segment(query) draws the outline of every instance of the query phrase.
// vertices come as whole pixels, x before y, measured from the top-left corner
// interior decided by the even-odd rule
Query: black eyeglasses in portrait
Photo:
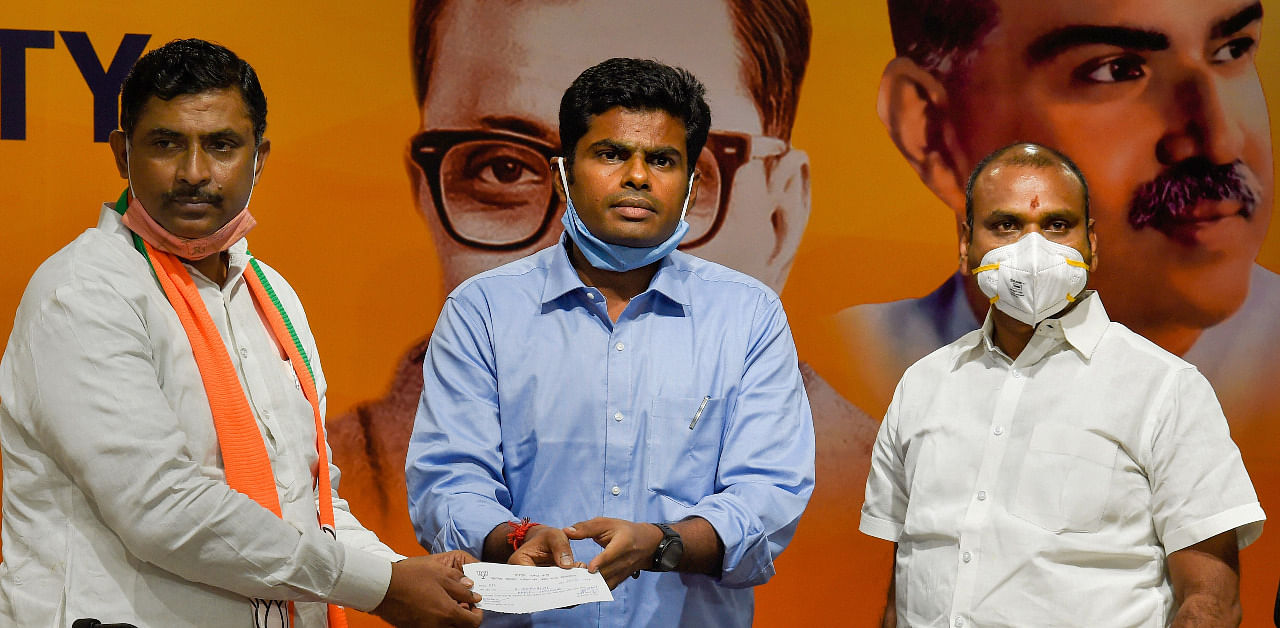
[[[410,142],[411,156],[427,180],[442,227],[453,239],[465,245],[486,250],[514,250],[527,247],[543,237],[560,207],[553,187],[556,183],[549,159],[560,152],[555,145],[518,133],[482,130],[429,130],[417,134]],[[687,209],[686,220],[691,226],[680,248],[696,248],[713,238],[724,221],[735,174],[748,161],[780,156],[790,150],[786,142],[778,138],[712,130],[697,163],[699,192],[695,204]]]

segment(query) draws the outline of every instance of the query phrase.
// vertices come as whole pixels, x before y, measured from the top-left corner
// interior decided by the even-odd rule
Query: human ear
[[[962,155],[955,127],[948,116],[948,97],[945,87],[939,79],[907,57],[898,57],[888,62],[881,79],[877,103],[877,112],[892,141],[926,186],[955,212],[958,222],[963,215],[965,204],[964,186],[968,173],[962,170]]]
[[[1089,273],[1096,272],[1099,262],[1098,248],[1095,227],[1095,222],[1093,218],[1089,219],[1087,227],[1088,231],[1088,239],[1090,247],[1090,262]]]
[[[785,283],[810,215],[811,204],[810,195],[810,168],[808,155],[800,149],[792,149],[778,159],[768,177],[769,195],[771,206],[770,222],[773,234],[774,245],[769,257],[772,281],[765,281],[777,292]]]
[[[566,180],[561,178],[564,161],[564,157],[554,156],[549,159],[553,182],[553,188],[556,196],[562,204],[566,203],[565,191]],[[566,178],[568,173],[565,173]]]
[[[968,258],[968,250],[972,235],[971,227],[965,222],[961,222],[959,228],[959,258],[958,260],[960,273],[964,275],[970,274]]]
[[[267,159],[270,153],[271,145],[270,140],[263,139],[259,144],[255,150],[255,162],[256,166],[253,174],[255,185],[257,182],[265,165]]]
[[[120,178],[129,179],[129,174],[127,148],[127,139],[123,131],[119,130],[113,130],[110,134],[108,139],[109,145],[113,153]]]

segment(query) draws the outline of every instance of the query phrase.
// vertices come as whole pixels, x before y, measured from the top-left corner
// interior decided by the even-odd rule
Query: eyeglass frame
[[[561,153],[556,146],[527,135],[499,130],[459,129],[422,130],[410,139],[408,155],[426,179],[443,229],[454,240],[469,247],[493,251],[507,251],[525,248],[545,236],[560,203],[554,191],[537,230],[530,236],[508,243],[483,242],[463,236],[454,226],[444,206],[441,171],[445,157],[455,146],[472,141],[506,141],[529,148],[542,155],[546,163]],[[783,156],[792,149],[790,144],[780,138],[714,129],[709,131],[705,148],[711,151],[717,165],[720,185],[718,206],[710,227],[705,234],[690,242],[680,244],[679,249],[692,249],[704,244],[717,234],[725,219],[734,179],[738,170],[752,160]]]

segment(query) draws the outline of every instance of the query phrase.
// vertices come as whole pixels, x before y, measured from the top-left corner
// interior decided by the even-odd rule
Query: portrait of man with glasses
[[[558,242],[564,205],[555,196],[550,158],[558,153],[557,115],[560,95],[580,70],[609,57],[651,58],[688,69],[703,80],[714,115],[709,139],[696,164],[698,193],[686,216],[690,229],[680,249],[753,276],[781,293],[810,213],[808,155],[789,144],[810,45],[809,11],[803,0],[760,3],[741,1],[687,3],[680,0],[659,0],[641,5],[579,1],[506,3],[488,0],[470,2],[421,0],[412,9],[411,47],[422,124],[406,148],[406,164],[419,210],[429,228],[448,292],[470,277]],[[425,335],[404,357],[385,397],[363,403],[328,425],[335,459],[344,471],[342,488],[384,540],[401,552],[420,552],[406,513],[404,470],[406,448],[422,388],[422,363],[426,345]],[[835,484],[863,483],[878,423],[845,400],[802,360],[801,364],[818,434],[818,474]],[[644,24],[620,38],[616,29],[623,24]],[[824,498],[820,487],[813,502]]]

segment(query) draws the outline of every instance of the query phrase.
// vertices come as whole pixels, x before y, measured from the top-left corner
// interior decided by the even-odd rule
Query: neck
[[[619,272],[604,270],[592,266],[570,240],[566,239],[570,261],[584,284],[597,288],[605,298],[611,320],[616,320],[631,299],[647,289],[661,262],[657,262],[634,270]]]
[[[199,260],[185,260],[207,278],[220,286],[224,284],[228,275],[229,259],[229,254],[224,251]]]
[[[992,309],[992,316],[993,323],[992,334],[994,343],[1009,357],[1016,360],[1029,342],[1035,331],[1034,326],[1028,325],[1013,318],[998,309]]]
[[[1112,320],[1123,323],[1133,331],[1157,344],[1162,348],[1176,355],[1182,356],[1192,347],[1204,330],[1200,327],[1181,324],[1173,321],[1157,320],[1152,317],[1140,319],[1124,315],[1123,304],[1115,307],[1108,301],[1108,313],[1113,315]],[[974,281],[965,281],[966,298],[977,320],[982,321],[988,308],[988,299],[977,287]],[[1006,350],[1010,356],[1016,356]]]

